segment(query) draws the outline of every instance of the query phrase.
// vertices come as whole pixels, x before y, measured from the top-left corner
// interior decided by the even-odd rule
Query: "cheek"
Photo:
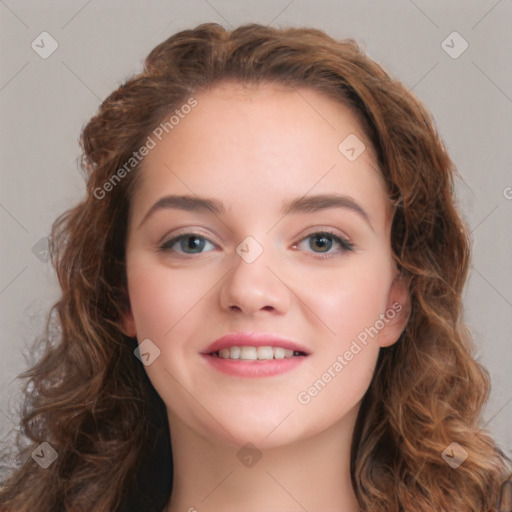
[[[389,291],[390,276],[382,262],[368,258],[359,258],[359,261],[335,268],[312,275],[307,281],[297,282],[297,294],[308,308],[304,308],[304,314],[311,314],[311,323],[316,318],[314,322],[340,349],[349,340],[356,336],[364,329],[374,324],[385,310]]]
[[[310,413],[326,424],[347,412],[347,406],[353,406],[361,400],[371,381],[379,353],[379,347],[376,341],[378,335],[373,327],[385,310],[387,303],[390,279],[390,274],[383,262],[369,257],[359,259],[322,276],[317,275],[301,291],[301,298],[315,314],[315,323],[318,327],[318,342],[321,349],[317,353],[307,383],[301,390],[301,394],[297,398],[299,403]],[[310,310],[304,307],[305,312]]]
[[[200,298],[204,291],[199,282],[195,282],[192,275],[185,276],[180,272],[173,272],[164,266],[153,263],[145,263],[135,259],[128,264],[128,285],[131,308],[137,330],[138,339],[147,338],[164,339],[166,334],[191,308]]]
[[[304,418],[308,416],[315,418],[315,425],[308,425],[308,433],[312,433],[318,429],[327,428],[345,415],[360,402],[370,385],[380,350],[375,337],[369,329],[378,320],[386,305],[386,281],[383,273],[374,272],[366,268],[366,272],[340,273],[338,282],[324,283],[324,293],[311,293],[310,301],[321,320],[317,325],[322,325],[317,341],[319,349],[316,353],[306,380],[296,395],[300,413],[297,417]]]

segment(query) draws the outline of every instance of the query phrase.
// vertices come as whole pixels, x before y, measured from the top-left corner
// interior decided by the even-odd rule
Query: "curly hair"
[[[150,492],[158,474],[167,490],[172,491],[172,455],[165,407],[133,352],[138,343],[123,333],[120,320],[129,307],[125,258],[125,243],[131,200],[137,187],[138,165],[116,182],[111,179],[161,121],[193,95],[227,79],[247,84],[268,83],[317,90],[354,111],[374,148],[393,210],[390,247],[398,268],[409,284],[410,313],[407,325],[398,342],[380,351],[375,373],[361,404],[352,442],[350,466],[352,482],[360,507],[367,512],[435,512],[446,510],[490,512],[496,510],[500,487],[510,474],[510,460],[481,425],[482,409],[490,393],[489,371],[474,359],[475,346],[462,317],[462,294],[468,274],[471,251],[470,231],[457,211],[453,196],[456,170],[436,130],[432,116],[411,92],[368,57],[353,39],[335,40],[320,30],[305,28],[273,28],[251,23],[229,31],[211,22],[173,35],[150,52],[141,71],[108,96],[82,132],[82,166],[86,179],[86,198],[54,220],[50,240],[50,255],[63,293],[48,314],[45,333],[38,342],[45,348],[41,359],[19,377],[26,379],[19,437],[28,439],[28,445],[17,442],[21,463],[4,481],[0,493],[0,505],[11,511],[122,511],[123,504],[147,494],[143,510],[162,510],[169,497]],[[46,440],[59,455],[47,470],[40,468],[29,455],[36,446]],[[454,441],[468,453],[468,458],[455,470],[440,455]],[[159,463],[162,469],[148,480],[148,469]],[[111,183],[108,194],[99,193],[107,182]]]

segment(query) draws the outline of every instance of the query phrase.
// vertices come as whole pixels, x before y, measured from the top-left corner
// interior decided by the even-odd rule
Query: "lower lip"
[[[266,377],[284,373],[295,368],[303,362],[307,356],[296,356],[282,359],[262,360],[242,360],[226,359],[208,354],[201,354],[216,370],[232,376],[245,377]]]

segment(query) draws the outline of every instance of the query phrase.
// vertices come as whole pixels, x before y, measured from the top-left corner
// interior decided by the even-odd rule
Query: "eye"
[[[329,231],[320,231],[309,234],[301,240],[299,244],[293,244],[294,249],[309,239],[309,247],[313,249],[320,249],[314,252],[322,258],[330,258],[346,251],[354,251],[354,245],[346,239]],[[203,250],[206,244],[210,244],[214,248],[214,244],[206,238],[198,233],[189,232],[179,235],[168,240],[161,245],[158,249],[164,252],[174,252],[180,254],[200,254],[207,251]],[[330,250],[337,245],[340,249],[335,252]]]
[[[210,241],[198,233],[185,233],[172,238],[162,244],[159,249],[165,252],[166,251],[187,254],[200,254],[206,243],[210,243],[214,247]],[[173,248],[177,245],[180,250]]]
[[[340,253],[354,250],[354,244],[353,244],[344,238],[329,231],[321,231],[312,233],[302,239],[300,244],[309,239],[309,247],[313,249],[318,248],[320,251],[314,251],[315,253],[320,255],[321,258],[328,258],[333,257]],[[336,252],[328,252],[336,245],[341,249]],[[295,244],[294,248],[298,246],[299,244]]]

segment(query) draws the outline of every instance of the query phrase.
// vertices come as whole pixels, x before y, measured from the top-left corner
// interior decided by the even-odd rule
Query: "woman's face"
[[[286,89],[268,85],[247,89],[229,82],[195,96],[197,106],[180,110],[179,121],[150,135],[156,145],[143,160],[142,181],[131,206],[127,247],[127,274],[131,310],[124,319],[124,331],[138,339],[149,379],[165,403],[171,419],[205,437],[239,445],[251,442],[261,448],[302,440],[331,428],[343,428],[354,420],[362,398],[371,381],[380,347],[395,343],[405,325],[406,287],[397,277],[390,250],[391,211],[371,146],[350,110],[311,89]],[[221,355],[212,353],[211,344],[226,333],[267,333],[292,340],[303,355],[288,356],[286,341],[262,341],[273,349],[227,349]],[[147,212],[165,196],[190,196],[190,202],[170,202]],[[199,208],[193,201],[203,197],[222,205],[222,209]],[[231,345],[253,347],[249,340],[231,340]],[[261,362],[252,357],[278,358]]]

